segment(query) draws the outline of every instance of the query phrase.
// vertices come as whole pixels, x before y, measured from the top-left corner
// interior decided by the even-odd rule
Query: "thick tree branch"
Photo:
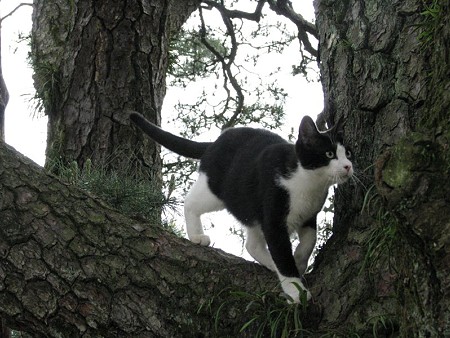
[[[260,286],[264,290],[273,288],[276,276],[260,266],[229,255],[219,250],[200,247],[163,231],[157,226],[143,224],[123,216],[73,186],[65,185],[2,143],[0,152],[0,316],[6,319],[8,326],[32,333],[34,337],[74,336],[135,337],[167,337],[204,335],[214,337],[214,321],[211,317],[228,293],[222,291],[229,288],[253,291]],[[227,309],[223,309],[219,327],[230,335],[245,322],[245,304],[228,303]],[[208,311],[197,311],[211,306],[211,300],[220,294],[219,301]]]

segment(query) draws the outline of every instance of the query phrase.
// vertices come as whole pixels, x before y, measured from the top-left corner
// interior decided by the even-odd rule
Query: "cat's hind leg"
[[[185,200],[184,211],[186,222],[187,233],[190,240],[195,243],[203,246],[207,246],[210,244],[210,240],[209,236],[205,235],[203,229],[201,221],[201,215],[209,212],[222,210],[225,207],[223,203],[217,196],[213,194],[208,185],[208,179],[205,173],[200,172],[198,180],[194,183]]]
[[[247,235],[245,247],[249,254],[258,262],[272,271],[276,271],[276,268],[272,258],[268,250],[266,241],[263,233],[261,229],[258,225],[255,225],[250,227],[246,227],[246,231]]]

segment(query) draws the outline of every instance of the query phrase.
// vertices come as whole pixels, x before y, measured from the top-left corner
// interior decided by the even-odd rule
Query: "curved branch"
[[[227,9],[222,1],[204,0],[203,5],[199,9],[199,14],[201,23],[200,34],[200,40],[222,66],[224,80],[223,87],[227,96],[223,102],[223,106],[220,113],[216,114],[216,121],[225,121],[221,127],[223,129],[234,126],[237,122],[244,109],[244,92],[231,69],[236,57],[238,46],[235,29],[232,19],[244,19],[259,22],[262,16],[262,10],[266,2],[268,2],[272,10],[278,14],[284,16],[294,23],[298,29],[297,36],[302,47],[300,50],[303,65],[310,61],[312,57],[303,55],[303,51],[307,51],[314,58],[318,56],[318,51],[311,45],[309,34],[317,38],[317,32],[314,24],[307,21],[299,14],[293,10],[292,3],[286,0],[259,0],[253,13],[249,12]],[[210,43],[205,35],[207,31],[203,15],[203,9],[216,9],[221,14],[222,20],[226,28],[226,35],[230,40],[231,48],[227,56]],[[235,103],[233,115],[229,118],[224,116],[229,111],[231,102]],[[232,95],[231,88],[227,88],[229,82],[236,95]]]
[[[228,34],[231,40],[231,51],[227,57],[223,56],[216,48],[209,43],[206,37],[206,27],[201,6],[199,10],[201,23],[200,35],[201,41],[206,47],[217,59],[221,63],[224,76],[224,88],[227,93],[226,103],[218,117],[223,117],[228,110],[229,106],[229,103],[232,99],[230,90],[228,88],[227,83],[229,80],[236,94],[236,108],[231,118],[222,126],[222,130],[231,127],[235,125],[239,115],[241,114],[243,110],[245,97],[242,89],[232,71],[231,68],[236,58],[238,46],[234,29],[231,19],[226,14],[226,12],[223,7],[215,6],[220,12]]]
[[[218,10],[224,15],[229,18],[239,18],[259,22],[261,18],[262,14],[262,10],[267,0],[259,0],[255,9],[253,13],[246,12],[238,10],[231,10],[227,9],[222,5],[215,1],[209,0],[205,0],[202,2],[212,8],[216,8]]]
[[[33,4],[31,3],[20,3],[20,4],[16,6],[13,10],[4,16],[0,18],[0,25],[2,21],[11,16],[20,8],[24,6],[31,6],[32,8]]]
[[[318,35],[316,27],[313,23],[308,22],[303,16],[295,12],[290,1],[286,0],[268,0],[271,9],[276,13],[284,16],[293,22],[297,26],[298,30],[298,37],[301,44],[303,44],[305,50],[309,52],[313,57],[318,57],[318,51],[312,45],[307,34],[308,33],[318,39]]]

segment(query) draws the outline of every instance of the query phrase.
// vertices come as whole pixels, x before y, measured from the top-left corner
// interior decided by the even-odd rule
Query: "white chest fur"
[[[303,223],[315,216],[322,208],[326,198],[328,190],[333,182],[329,179],[325,168],[312,170],[306,170],[299,165],[296,171],[292,173],[290,177],[286,178],[279,178],[279,184],[289,193],[289,210],[287,220],[288,229],[290,233],[297,231],[302,227]]]

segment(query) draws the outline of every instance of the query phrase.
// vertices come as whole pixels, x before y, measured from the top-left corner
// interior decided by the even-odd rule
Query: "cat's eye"
[[[335,157],[335,155],[333,151],[328,151],[324,154],[330,159],[331,159]]]
[[[351,158],[352,154],[350,150],[346,150],[346,154],[345,152],[347,158]]]

